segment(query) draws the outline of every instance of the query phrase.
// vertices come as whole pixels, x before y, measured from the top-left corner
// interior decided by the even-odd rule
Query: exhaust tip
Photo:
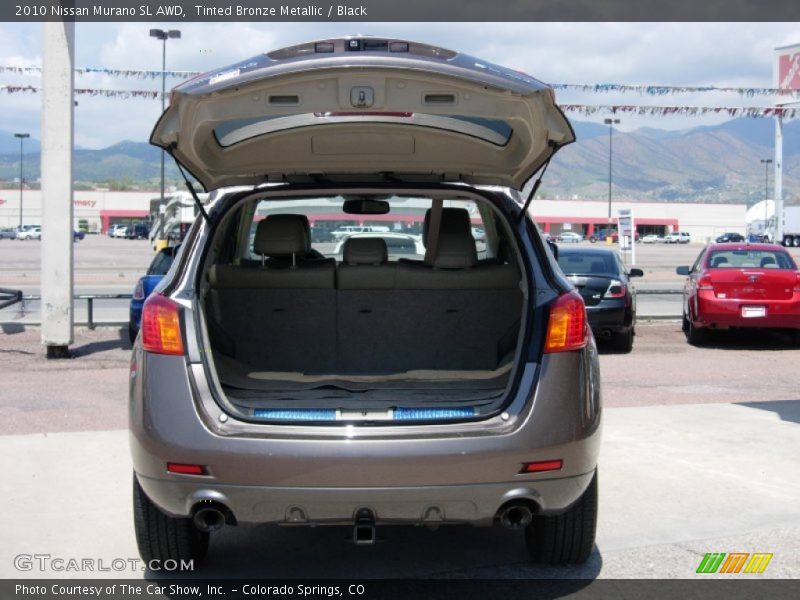
[[[522,529],[528,526],[532,521],[533,513],[530,507],[525,502],[514,502],[506,505],[498,511],[498,519],[501,525],[508,529]]]
[[[195,508],[193,516],[193,521],[198,530],[205,532],[212,532],[221,529],[229,520],[230,512],[224,505],[214,502],[205,502],[200,504]]]

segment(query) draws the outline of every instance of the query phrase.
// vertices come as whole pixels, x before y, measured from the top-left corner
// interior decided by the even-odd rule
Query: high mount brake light
[[[141,332],[143,349],[152,353],[170,355],[184,355],[184,348],[180,324],[180,308],[178,304],[160,294],[151,294],[145,302],[142,313]]]
[[[577,291],[573,290],[558,297],[551,305],[544,350],[545,354],[575,350],[585,347],[588,341],[588,330],[586,312],[583,299]]]

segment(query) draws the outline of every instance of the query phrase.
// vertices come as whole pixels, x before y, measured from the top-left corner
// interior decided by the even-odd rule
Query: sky
[[[773,87],[774,48],[800,42],[798,23],[251,23],[180,23],[77,23],[75,67],[160,70],[162,43],[148,36],[150,27],[181,29],[182,39],[167,41],[167,70],[209,71],[260,53],[314,39],[354,34],[368,34],[409,39],[465,52],[527,73],[543,81],[553,83],[607,83],[735,87]],[[159,99],[120,99],[80,96],[75,111],[75,144],[87,148],[101,148],[123,140],[146,141],[160,112]],[[767,96],[746,97],[735,93],[714,92],[659,96],[561,91],[556,95],[560,103],[743,106],[770,106],[775,99]],[[42,66],[42,24],[0,23],[0,66]],[[0,131],[25,131],[39,139],[41,94],[0,92]],[[627,131],[642,127],[683,129],[722,122],[725,117],[661,117],[622,115],[619,129]],[[101,74],[76,75],[74,87],[128,90],[160,90],[160,79],[119,78]],[[0,72],[0,85],[42,85],[40,76]],[[590,117],[568,114],[573,119],[601,122],[607,113]],[[167,79],[168,89],[182,80]]]

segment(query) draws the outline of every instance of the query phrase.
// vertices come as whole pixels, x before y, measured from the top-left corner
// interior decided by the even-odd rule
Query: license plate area
[[[762,318],[766,316],[766,306],[741,306],[741,316],[744,318]]]

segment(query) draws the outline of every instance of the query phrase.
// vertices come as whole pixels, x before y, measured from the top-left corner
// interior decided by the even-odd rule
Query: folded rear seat
[[[307,258],[311,250],[308,222],[304,215],[272,215],[257,224],[253,253],[262,256],[261,266],[214,265],[209,269],[208,278],[211,287],[209,312],[216,321],[216,326],[209,325],[210,334],[221,338],[214,345],[240,361],[266,371],[331,372],[335,369],[336,322],[335,260]]]

